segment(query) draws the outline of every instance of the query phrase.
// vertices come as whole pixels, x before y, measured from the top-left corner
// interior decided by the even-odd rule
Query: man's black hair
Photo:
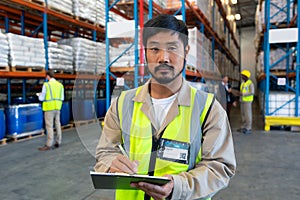
[[[143,44],[146,49],[147,47],[147,42],[148,38],[153,36],[160,32],[174,31],[172,34],[178,33],[179,38],[183,43],[185,48],[188,44],[188,30],[186,25],[182,20],[178,20],[177,18],[172,15],[162,14],[148,21],[144,24],[143,37]]]

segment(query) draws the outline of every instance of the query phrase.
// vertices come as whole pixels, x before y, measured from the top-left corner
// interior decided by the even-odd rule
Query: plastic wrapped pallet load
[[[115,60],[117,58],[123,53],[123,55],[111,66],[114,67],[133,67],[134,65],[134,55],[135,57],[134,51],[134,47],[132,46],[129,50],[128,48],[133,44],[121,44],[117,47],[111,47],[110,50],[111,62]],[[127,49],[128,49],[126,52],[124,51]]]
[[[6,35],[1,33],[1,30],[0,32],[0,65],[1,67],[5,67],[8,66],[8,59],[9,47]]]
[[[68,14],[73,15],[73,1],[71,0],[48,0],[47,3],[48,3],[48,7],[51,9],[53,9],[61,11]]]
[[[49,69],[61,70],[71,72],[73,71],[73,50],[72,46],[60,44],[58,44],[54,42],[48,42],[48,51],[49,65]]]
[[[105,20],[104,12],[105,14],[105,4],[104,0],[73,0],[73,11],[75,16],[81,18],[86,19],[92,22],[104,25],[105,23],[104,18]]]
[[[93,12],[93,7],[94,9],[96,5],[96,1],[94,0],[73,0],[73,10],[74,16],[84,18],[82,19],[87,19],[93,21],[95,21],[95,12]]]
[[[105,26],[105,1],[103,0],[97,0],[96,5],[96,23],[101,25],[104,26]]]
[[[24,36],[23,36],[10,33],[7,34],[9,46],[9,60],[10,66],[14,67],[17,66],[34,67],[38,67],[42,68],[45,67],[46,60],[45,59],[45,54],[44,43],[43,39],[37,38],[32,38]]]
[[[98,57],[97,53],[98,51],[96,47],[96,42],[83,38],[74,38],[64,39],[57,42],[60,44],[64,44],[71,45],[73,49],[73,62],[74,70],[77,72],[88,72],[95,73],[97,65],[97,57]]]
[[[106,67],[106,45],[103,43],[98,42],[96,43],[97,49],[96,47],[97,63],[97,72],[98,74],[105,73]]]

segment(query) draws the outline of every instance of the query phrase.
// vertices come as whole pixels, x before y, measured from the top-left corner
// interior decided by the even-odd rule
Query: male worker
[[[251,80],[250,79],[251,74],[250,71],[246,70],[244,70],[241,72],[242,80],[243,81],[240,87],[240,91],[241,99],[240,97],[241,109],[241,115],[242,123],[240,131],[241,132],[245,134],[251,134],[252,132],[252,104],[254,97],[254,86]]]
[[[131,183],[131,186],[138,190],[116,190],[116,199],[162,199],[208,199],[227,186],[230,179],[235,173],[236,165],[232,136],[226,113],[219,103],[213,99],[213,95],[193,88],[183,79],[182,72],[185,67],[185,60],[189,50],[188,41],[188,31],[185,23],[171,15],[160,15],[145,24],[143,32],[143,41],[148,68],[152,78],[144,85],[133,90],[123,91],[116,101],[114,101],[106,114],[103,131],[96,150],[96,160],[95,171],[102,172],[121,172],[130,174],[134,173],[168,177],[171,181],[163,186],[143,182]],[[129,159],[123,155],[118,147],[120,143],[129,155]]]
[[[45,146],[38,148],[41,152],[42,151],[50,150],[52,147],[54,138],[53,127],[53,123],[55,120],[55,126],[57,134],[56,139],[56,143],[55,141],[54,147],[57,148],[60,146],[62,140],[62,136],[60,118],[60,112],[64,98],[64,89],[63,85],[54,78],[54,74],[53,71],[47,71],[46,74],[46,80],[49,82],[44,82],[41,93],[38,93],[39,99],[41,101],[43,101],[42,106],[44,113],[47,135],[47,141]]]
[[[221,83],[225,90],[226,94],[225,93],[226,101],[226,111],[229,121],[230,119],[230,114],[232,106],[236,107],[237,104],[235,96],[232,94],[232,90],[231,86],[228,81],[229,80],[228,76],[223,76],[222,81]]]

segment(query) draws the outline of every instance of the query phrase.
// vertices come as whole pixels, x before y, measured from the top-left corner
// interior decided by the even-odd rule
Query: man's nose
[[[159,63],[169,63],[169,56],[170,56],[168,52],[166,50],[162,49],[160,49],[159,54]]]

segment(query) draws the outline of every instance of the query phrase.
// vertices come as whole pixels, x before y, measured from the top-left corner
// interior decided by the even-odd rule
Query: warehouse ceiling
[[[241,20],[237,21],[237,28],[250,27],[255,26],[255,15],[258,2],[258,0],[238,0],[238,3],[234,5],[232,5],[232,13],[235,14],[239,13],[241,16]]]

